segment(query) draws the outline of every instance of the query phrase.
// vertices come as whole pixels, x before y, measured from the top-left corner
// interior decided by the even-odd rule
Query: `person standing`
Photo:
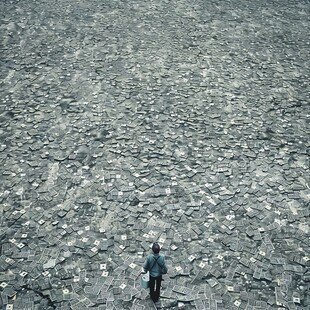
[[[148,270],[150,274],[150,281],[149,283],[150,293],[151,298],[155,304],[157,302],[160,296],[160,290],[162,279],[162,274],[166,274],[168,271],[168,269],[166,265],[164,256],[160,255],[159,256],[160,248],[160,247],[158,243],[153,243],[152,248],[153,254],[150,254],[147,258],[143,266],[143,268],[145,274]]]

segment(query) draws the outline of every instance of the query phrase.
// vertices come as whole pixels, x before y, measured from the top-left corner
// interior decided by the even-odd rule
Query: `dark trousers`
[[[150,280],[149,284],[151,299],[155,302],[157,302],[159,298],[160,294],[160,289],[162,280],[162,276],[156,277],[154,277],[150,276]]]

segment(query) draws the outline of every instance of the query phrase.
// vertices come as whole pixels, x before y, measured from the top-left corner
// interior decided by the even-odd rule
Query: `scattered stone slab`
[[[309,68],[307,64],[307,3],[263,3],[243,1],[205,2],[198,1],[118,2],[101,3],[96,0],[84,3],[44,1],[1,2],[2,18],[0,128],[1,189],[0,194],[0,304],[7,309],[155,309],[146,291],[139,287],[139,272],[153,242],[159,242],[170,269],[164,278],[159,309],[304,309],[310,305],[307,287],[309,280],[309,125]]]

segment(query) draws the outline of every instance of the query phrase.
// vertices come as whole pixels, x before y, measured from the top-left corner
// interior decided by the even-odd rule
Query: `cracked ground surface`
[[[153,241],[159,241],[170,270],[164,279],[159,309],[243,309],[252,310],[281,309],[297,310],[310,308],[309,279],[309,140],[309,1],[200,1],[141,1],[2,0],[0,4],[0,65],[1,71],[0,126],[0,304],[3,309],[133,309],[154,309],[147,292],[139,286],[139,272]]]

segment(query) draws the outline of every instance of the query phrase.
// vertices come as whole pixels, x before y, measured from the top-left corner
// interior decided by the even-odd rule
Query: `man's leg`
[[[155,290],[154,292],[155,286],[155,282],[156,278],[150,276],[150,280],[149,284],[150,292],[151,299],[154,301],[156,301]]]
[[[156,282],[155,297],[155,302],[157,302],[160,296],[160,291],[162,279],[162,276],[156,278]]]

